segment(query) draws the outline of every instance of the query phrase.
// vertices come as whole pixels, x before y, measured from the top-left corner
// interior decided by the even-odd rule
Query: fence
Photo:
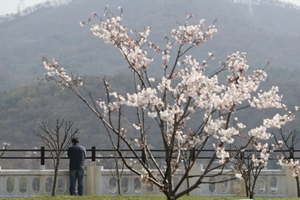
[[[19,197],[50,194],[52,188],[54,171],[49,169],[45,169],[45,160],[53,158],[46,155],[49,150],[43,148],[37,149],[21,149],[19,150],[7,149],[6,152],[14,152],[35,151],[39,152],[39,156],[35,157],[22,157],[18,156],[12,157],[1,157],[0,159],[40,159],[41,168],[36,170],[30,169],[26,170],[22,169],[0,169],[0,197]],[[114,152],[111,150],[97,150],[93,147],[87,150],[88,154],[87,160],[91,160],[91,164],[86,167],[84,180],[85,184],[84,194],[117,194],[117,184],[114,177],[115,171],[110,169],[104,169],[103,166],[97,166],[96,161],[98,152],[107,153]],[[255,192],[256,196],[267,197],[296,197],[295,180],[289,170],[283,169],[267,169],[262,171],[260,176],[257,182]],[[236,179],[232,181],[224,182],[221,181],[235,176],[229,169],[223,174],[227,174],[216,177],[206,178],[206,181],[211,182],[220,181],[220,184],[212,184],[201,185],[201,187],[194,190],[190,195],[215,196],[245,196],[244,183]],[[144,185],[140,183],[140,177],[125,169],[121,178],[121,193],[131,195],[162,195],[161,191],[154,186]],[[68,194],[69,181],[68,170],[59,170],[57,186],[57,194]],[[190,174],[201,174],[204,170],[201,163],[197,162]],[[175,185],[176,183],[185,171],[179,170],[175,175],[174,181]],[[183,189],[187,186],[184,184],[181,189]],[[220,171],[216,170],[212,173],[217,173]],[[115,157],[107,157],[108,160]]]
[[[45,165],[45,160],[50,159],[52,159],[52,156],[46,156],[46,153],[51,151],[50,150],[46,150],[44,146],[39,149],[4,149],[4,156],[0,157],[0,159],[39,159],[40,161],[40,165]],[[95,162],[98,157],[99,159],[99,154],[97,154],[97,152],[101,152],[103,154],[108,152],[110,153],[114,152],[113,150],[109,149],[98,149],[94,146],[89,149],[86,150],[88,155],[86,158],[92,162]],[[20,156],[5,156],[6,151],[7,152],[39,152],[40,156],[26,156],[28,157]],[[300,152],[300,150],[291,149],[289,150],[276,150],[274,151],[274,155],[280,153],[285,152],[289,153],[290,158],[294,157],[296,159],[300,159],[300,155],[296,154]],[[200,151],[204,152],[213,153],[215,152],[215,150],[209,149],[205,149]],[[110,159],[121,158],[117,156],[105,156],[106,159]],[[195,159],[209,159],[212,157],[208,156],[206,157],[202,156],[200,157],[195,157]],[[158,152],[162,153],[165,151],[156,149],[155,150],[151,150],[151,152]],[[270,157],[270,160],[277,160],[276,156],[272,156],[274,157]],[[126,158],[131,159],[135,158],[136,157],[130,156],[126,156]],[[120,151],[122,151],[127,152],[125,151],[129,152],[131,150],[124,150],[124,149]],[[69,159],[66,157],[61,157],[61,159]],[[141,152],[141,150],[136,150],[136,152]],[[248,152],[246,149],[244,153]],[[160,156],[154,156],[157,158]]]

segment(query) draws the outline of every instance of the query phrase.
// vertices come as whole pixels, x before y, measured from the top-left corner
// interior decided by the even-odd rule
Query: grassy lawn
[[[79,197],[80,196],[61,196],[59,195],[55,197],[47,196],[36,196],[32,197],[14,198],[0,198],[2,200],[6,199],[7,200],[11,199],[16,200],[54,200],[58,199],[69,200],[149,200],[147,199],[156,200],[166,200],[165,196],[154,196],[156,195],[150,196],[128,196],[124,195],[120,196],[106,196],[102,195],[100,196],[96,195]],[[186,196],[179,199],[180,200],[234,200],[245,199],[247,198],[235,197],[212,197],[196,196],[192,197],[190,196]],[[255,198],[255,200],[264,200],[268,199],[273,200],[300,200],[297,198],[269,198],[265,197],[263,198]]]

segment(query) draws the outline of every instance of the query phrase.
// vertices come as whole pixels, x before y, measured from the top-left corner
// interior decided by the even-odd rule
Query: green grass
[[[8,199],[15,200],[60,200],[58,199],[66,200],[146,200],[150,199],[153,200],[166,200],[166,196],[158,196],[154,195],[152,196],[128,196],[124,195],[118,196],[109,195],[111,196],[100,195],[81,196],[83,197],[75,196],[63,196],[59,195],[54,197],[48,196],[36,196],[32,197],[12,198],[0,198],[2,200],[10,200]],[[196,196],[186,196],[179,199],[180,200],[232,200],[245,199],[247,198],[237,197],[216,197]],[[255,198],[255,200],[264,200],[268,199],[273,200],[300,200],[297,198],[269,198],[265,197],[263,198]]]

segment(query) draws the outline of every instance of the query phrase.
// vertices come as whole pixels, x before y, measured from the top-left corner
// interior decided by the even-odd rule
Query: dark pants
[[[83,182],[84,170],[71,170],[69,171],[70,183],[70,187],[69,189],[70,195],[75,195],[75,190],[76,178],[78,182],[78,195],[82,196],[83,194]]]

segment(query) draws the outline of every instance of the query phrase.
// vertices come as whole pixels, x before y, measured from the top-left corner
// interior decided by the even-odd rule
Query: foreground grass
[[[30,197],[10,198],[0,198],[0,200],[146,200],[150,199],[153,200],[166,200],[166,196],[155,196],[157,195],[149,196],[125,196],[127,195],[114,196],[110,195],[110,196],[99,195],[81,196],[83,197],[75,196],[63,196],[59,195],[54,197],[48,196],[38,196]],[[196,196],[185,196],[179,199],[180,200],[234,200],[245,199],[247,198],[237,197],[216,197]],[[297,198],[271,198],[265,197],[263,198],[255,198],[255,200],[264,200],[268,199],[273,200],[300,200]]]

